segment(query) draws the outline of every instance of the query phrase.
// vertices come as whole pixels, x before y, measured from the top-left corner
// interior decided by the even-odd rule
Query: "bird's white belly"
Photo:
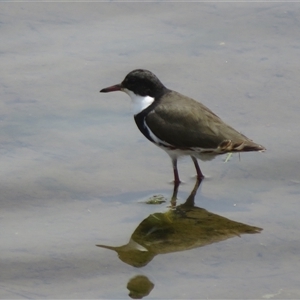
[[[172,158],[178,158],[182,156],[193,156],[203,161],[209,161],[213,159],[218,155],[222,153],[220,153],[214,152],[214,149],[211,149],[212,152],[211,153],[207,153],[207,149],[196,148],[192,148],[187,150],[179,149],[172,149],[156,144],[159,147],[168,153],[168,155]]]

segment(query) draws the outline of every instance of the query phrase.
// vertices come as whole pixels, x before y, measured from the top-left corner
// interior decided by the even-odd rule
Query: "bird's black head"
[[[154,98],[155,98],[162,94],[166,89],[166,88],[155,75],[151,72],[147,70],[141,69],[138,69],[131,71],[125,78],[121,84],[121,85],[123,89],[127,89],[133,92],[137,95],[144,96],[150,96]]]

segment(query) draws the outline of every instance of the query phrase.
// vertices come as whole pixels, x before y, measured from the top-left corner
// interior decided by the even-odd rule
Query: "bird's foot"
[[[179,180],[180,181],[172,180],[168,182],[169,184],[176,185],[184,184],[187,182],[183,181]]]
[[[200,181],[204,180],[205,179],[210,178],[210,176],[203,176],[205,175],[200,176],[197,174],[194,175],[189,177],[195,179],[196,179]]]

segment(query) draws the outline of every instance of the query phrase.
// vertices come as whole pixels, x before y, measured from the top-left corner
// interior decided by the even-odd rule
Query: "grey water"
[[[182,299],[250,298],[265,299],[300,298],[300,241],[299,237],[300,183],[299,129],[300,125],[300,59],[300,3],[269,2],[259,3],[180,3],[176,2],[118,3],[113,1],[108,3],[0,2],[0,84],[1,88],[0,115],[0,221],[1,227],[0,298],[16,299],[29,298],[91,298],[114,299],[136,297]],[[223,156],[209,162],[199,162],[206,177],[188,209],[184,205],[195,187],[194,168],[190,158],[179,161],[179,172],[184,184],[180,185],[175,206],[171,201],[173,192],[171,162],[165,153],[150,143],[140,134],[134,122],[128,96],[122,93],[99,94],[100,89],[120,82],[128,72],[136,68],[150,69],[168,87],[202,102],[229,124],[267,149],[266,153],[250,153],[232,156],[228,163]],[[159,204],[146,204],[151,199],[164,200]],[[111,248],[102,248],[95,245],[104,245]]]

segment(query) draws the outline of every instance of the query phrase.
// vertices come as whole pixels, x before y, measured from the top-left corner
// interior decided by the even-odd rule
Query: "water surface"
[[[149,298],[256,298],[267,299],[300,298],[299,194],[300,190],[299,121],[300,106],[299,93],[300,6],[296,3],[20,3],[1,3],[1,47],[0,52],[1,68],[0,159],[1,247],[0,298],[128,298],[129,289]],[[128,96],[122,93],[98,94],[101,88],[120,82],[128,72],[136,68],[145,68],[154,72],[166,86],[201,101],[235,128],[267,148],[267,152],[235,155],[225,164],[223,156],[200,165],[206,177],[193,200],[198,212],[206,213],[230,224],[242,223],[247,228],[262,228],[261,233],[251,234],[235,230],[234,235],[224,224],[216,231],[232,235],[219,239],[197,238],[184,232],[190,243],[185,249],[174,232],[184,230],[190,221],[197,227],[205,217],[196,218],[195,211],[172,210],[170,201],[173,194],[171,162],[165,153],[148,142],[139,132],[133,120]],[[138,250],[153,249],[153,242],[170,240],[170,246],[163,245],[146,264],[135,266],[118,258],[117,252],[95,246],[100,244],[115,247],[127,245],[132,237]],[[183,159],[179,164],[180,176],[185,183],[178,188],[177,205],[182,205],[188,198],[196,183],[191,159]],[[151,205],[144,202],[157,195],[167,201],[159,205]],[[137,233],[150,235],[162,232],[145,245]],[[191,234],[198,230],[192,227]]]

